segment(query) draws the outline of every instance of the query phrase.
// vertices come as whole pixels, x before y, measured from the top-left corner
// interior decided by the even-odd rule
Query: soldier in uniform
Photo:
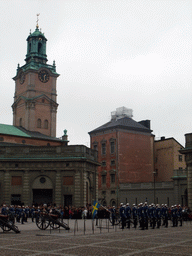
[[[112,225],[113,227],[115,223],[116,213],[116,209],[114,205],[110,210],[111,211]]]
[[[166,203],[164,206],[164,213],[163,211],[164,217],[164,223],[166,229],[168,226],[168,208]]]
[[[175,206],[171,206],[171,215],[173,226],[171,227],[176,227],[176,221],[177,223],[176,218],[177,218],[176,213],[176,207]]]
[[[148,216],[149,218],[148,213],[148,206],[146,201],[144,204],[144,226],[147,230],[148,228]]]
[[[1,212],[3,215],[7,215],[8,213],[8,207],[4,204],[1,210]]]
[[[138,213],[137,208],[135,204],[133,204],[132,211],[132,215],[134,227],[135,229],[137,226],[137,219]]]
[[[126,204],[125,213],[127,225],[127,229],[128,227],[130,229],[131,215],[131,209],[129,205],[129,203]]]
[[[124,206],[122,202],[120,205],[120,207],[119,211],[120,215],[122,224],[122,228],[123,230],[126,224],[125,208],[125,204]]]
[[[177,213],[178,217],[178,221],[180,221],[180,226],[182,226],[182,209],[181,205],[178,205],[178,209]]]
[[[151,207],[151,211],[152,225],[152,229],[154,229],[156,225],[156,209],[154,204],[152,204]]]
[[[161,220],[162,212],[159,204],[157,204],[156,207],[156,212],[157,224],[157,228],[160,228],[161,224]]]

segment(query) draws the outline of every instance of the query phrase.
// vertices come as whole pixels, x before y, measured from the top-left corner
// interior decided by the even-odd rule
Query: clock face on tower
[[[49,80],[49,73],[45,70],[41,70],[38,75],[39,80],[44,83],[48,82]]]

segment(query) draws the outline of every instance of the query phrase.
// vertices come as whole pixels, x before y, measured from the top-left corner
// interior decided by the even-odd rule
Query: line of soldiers
[[[10,216],[9,217],[9,220],[13,223],[17,222],[23,224],[28,221],[28,218],[30,218],[33,223],[34,221],[34,220],[39,218],[40,214],[40,212],[44,212],[49,213],[56,214],[61,217],[62,217],[62,215],[60,211],[57,207],[53,206],[47,206],[47,204],[42,205],[44,206],[37,206],[39,207],[33,206],[31,207],[27,206],[23,206],[17,205],[19,206],[14,206],[12,205],[8,207],[9,206],[3,205],[3,207],[1,209],[1,214]]]
[[[16,207],[12,205],[8,207],[9,206],[3,205],[2,209],[1,210],[1,214],[5,215],[9,215],[9,220],[13,222],[14,223],[16,218],[16,222],[23,224],[27,221],[29,217],[32,218],[32,223],[34,220],[35,216],[35,212],[37,211],[36,207],[20,206],[21,205],[16,206]]]
[[[140,203],[137,207],[134,203],[131,209],[128,202],[125,206],[122,202],[120,205],[119,212],[121,219],[122,229],[126,228],[124,227],[130,228],[131,221],[136,229],[139,220],[140,227],[142,230],[147,229],[148,229],[149,225],[153,230],[156,226],[158,229],[162,225],[166,228],[168,227],[168,223],[169,217],[172,221],[172,223],[173,227],[177,227],[179,222],[180,222],[180,226],[182,226],[182,206],[178,205],[171,206],[170,210],[167,205],[162,204],[161,206],[158,204],[156,205],[152,203],[152,204],[148,206],[147,202],[143,203]],[[112,211],[112,223],[113,225],[115,220],[116,214],[116,210],[114,206],[111,211]]]

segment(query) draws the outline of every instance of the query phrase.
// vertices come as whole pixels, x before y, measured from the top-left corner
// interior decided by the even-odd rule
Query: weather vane
[[[36,27],[37,28],[40,26],[38,24],[39,18],[38,18],[40,14],[41,13],[37,14],[37,19],[36,24],[37,22]]]

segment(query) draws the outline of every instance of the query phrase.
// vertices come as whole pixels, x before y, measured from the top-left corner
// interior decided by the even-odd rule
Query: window
[[[101,165],[104,166],[106,166],[106,161],[102,161]]]
[[[22,118],[20,118],[19,122],[19,126],[22,126]]]
[[[106,184],[106,175],[102,175],[102,184]]]
[[[115,143],[116,142],[112,141],[110,143],[110,150],[111,154],[114,154],[115,152]]]
[[[103,156],[104,155],[106,154],[106,143],[102,143],[101,147],[102,146],[101,152]]]
[[[63,178],[63,185],[73,185],[73,176],[66,176],[64,177]]]
[[[31,51],[31,42],[29,45],[29,54]]]
[[[48,129],[48,120],[45,120],[44,123],[44,128],[47,129]]]
[[[95,141],[91,144],[93,145],[93,149],[98,151],[98,143],[99,142]]]
[[[41,119],[38,119],[37,122],[37,128],[41,128]]]
[[[20,176],[12,176],[11,185],[14,186],[21,186],[22,184],[22,177]]]
[[[38,53],[41,54],[42,54],[42,44],[40,43],[38,43]]]
[[[111,179],[111,183],[115,183],[115,174],[111,174],[110,177]]]
[[[115,194],[115,190],[113,190],[112,189],[111,194]]]
[[[115,165],[115,160],[111,160],[111,165]]]
[[[182,155],[177,156],[179,157],[179,162],[182,162]]]

